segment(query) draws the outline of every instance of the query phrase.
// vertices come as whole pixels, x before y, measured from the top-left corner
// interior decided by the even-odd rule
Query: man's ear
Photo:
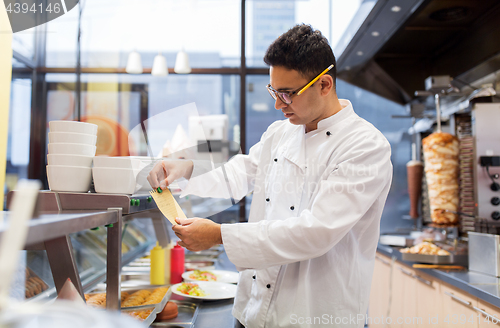
[[[321,85],[320,83],[321,88],[321,92],[323,95],[327,95],[334,90],[333,83],[333,78],[329,75],[325,74],[321,79]]]

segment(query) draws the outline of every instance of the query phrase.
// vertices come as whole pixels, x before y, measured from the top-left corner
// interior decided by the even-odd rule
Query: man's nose
[[[278,110],[282,110],[280,109],[287,107],[285,106],[289,106],[283,102],[278,96],[275,101],[275,109]]]

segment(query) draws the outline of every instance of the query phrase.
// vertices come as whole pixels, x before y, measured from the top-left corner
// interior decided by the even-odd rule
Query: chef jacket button
[[[326,133],[327,136],[330,136],[331,134],[330,130],[329,132],[328,130]]]
[[[272,287],[271,286],[270,284],[266,284],[268,285],[266,286],[268,289]]]
[[[291,206],[290,209],[293,210],[294,210],[294,206]]]
[[[256,275],[254,275],[251,277],[255,280],[256,279]]]
[[[269,202],[271,200],[268,198],[266,198],[266,202]]]
[[[279,160],[276,158],[273,160],[276,162]]]

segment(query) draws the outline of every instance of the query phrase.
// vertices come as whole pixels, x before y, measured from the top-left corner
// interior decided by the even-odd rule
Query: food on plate
[[[197,285],[199,284],[191,283],[183,283],[176,289],[180,292],[187,295],[194,296],[206,296],[205,292]]]
[[[458,222],[458,215],[452,212],[458,212],[459,200],[459,143],[456,137],[447,133],[433,133],[422,140],[423,150],[425,161],[425,173],[428,189],[429,198],[432,222],[441,225],[456,225]]]
[[[140,320],[144,320],[150,315],[153,310],[154,309],[148,309],[150,310],[133,311],[127,312],[125,313],[135,318]]]
[[[434,255],[438,255],[442,256],[449,255],[451,254],[447,251],[429,242],[423,242],[418,244],[411,247],[400,249],[400,252],[405,253],[415,254]]]
[[[209,271],[194,270],[189,276],[190,279],[202,281],[217,281],[217,277],[216,275]]]
[[[176,303],[175,302],[171,302],[169,301],[161,312],[157,314],[157,321],[161,321],[168,320],[175,318],[178,316],[178,307]]]

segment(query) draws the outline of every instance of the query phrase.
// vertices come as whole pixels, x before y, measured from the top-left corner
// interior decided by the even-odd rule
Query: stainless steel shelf
[[[29,221],[29,228],[25,245],[28,246],[67,235],[73,233],[84,230],[117,222],[116,212],[110,211],[76,211],[73,213],[45,213],[36,218]],[[4,221],[0,223],[0,239],[8,227],[9,217],[11,216],[9,212],[3,212]]]
[[[131,195],[121,194],[86,193],[64,192],[55,192],[46,190],[40,192],[38,199],[39,208],[41,212],[54,211],[92,210],[106,210],[111,207],[116,208],[122,208],[123,215],[131,214],[147,210],[155,209],[156,205],[149,193],[145,192]],[[7,204],[10,204],[10,198],[13,196],[12,192],[8,194]]]
[[[43,242],[46,251],[57,292],[60,292],[69,277],[82,297],[84,296],[82,285],[74,257],[73,249],[69,234],[103,225],[107,226],[108,241],[107,246],[106,276],[109,281],[107,295],[107,308],[120,310],[120,290],[121,234],[122,218],[121,207],[105,211],[78,211],[63,213],[45,213],[33,219],[28,222],[28,231],[25,246],[32,245]],[[3,219],[0,223],[0,238],[8,228],[11,217],[10,212],[2,212]]]

